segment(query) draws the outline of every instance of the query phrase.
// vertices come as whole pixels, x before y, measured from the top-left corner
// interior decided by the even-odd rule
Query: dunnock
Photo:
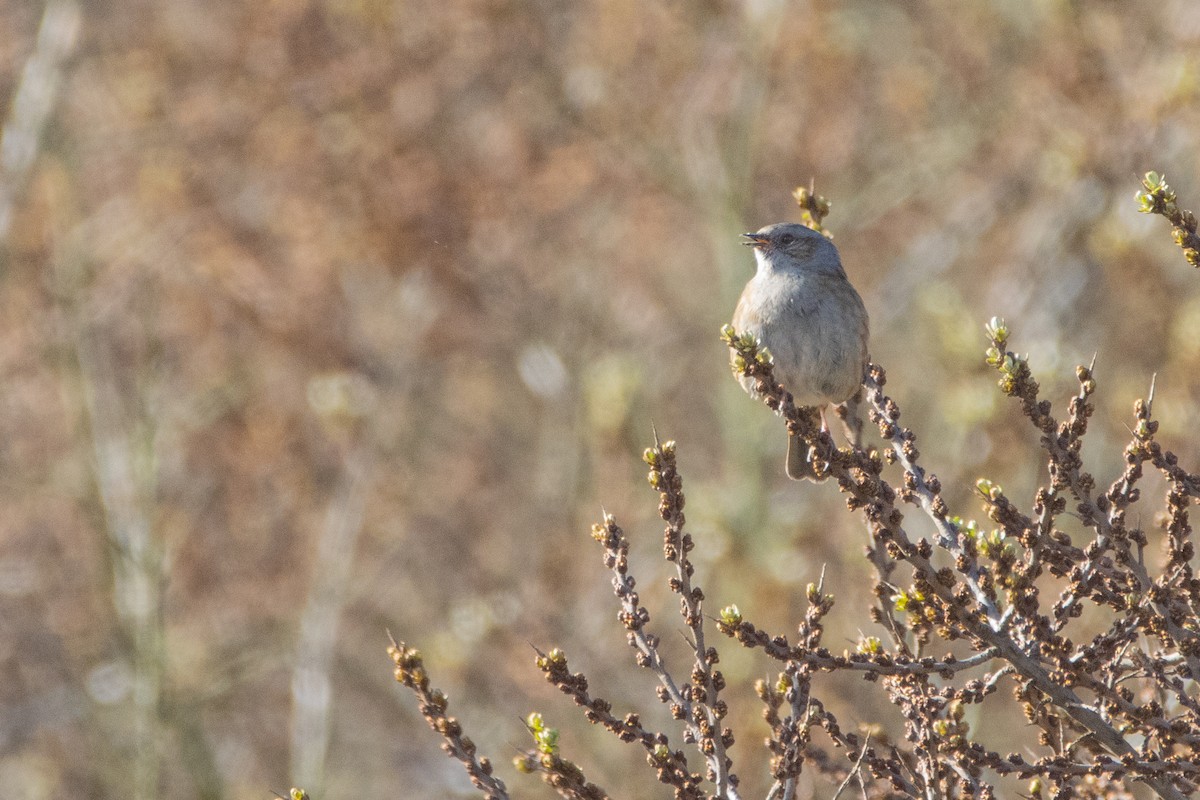
[[[792,395],[797,406],[821,407],[824,424],[824,405],[842,403],[853,397],[862,383],[868,356],[868,315],[861,298],[847,278],[834,244],[821,233],[799,224],[778,223],[744,235],[748,241],[744,243],[755,248],[757,271],[743,290],[731,324],[739,332],[752,332],[774,357],[774,375]],[[789,436],[786,473],[792,479],[815,479],[810,449],[795,437]],[[754,379],[742,376],[738,379],[747,392],[754,396]]]

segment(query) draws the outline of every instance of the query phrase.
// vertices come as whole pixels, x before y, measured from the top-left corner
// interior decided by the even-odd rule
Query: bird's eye
[[[795,237],[791,234],[783,234],[780,238],[780,245],[787,246],[791,244],[795,241]]]

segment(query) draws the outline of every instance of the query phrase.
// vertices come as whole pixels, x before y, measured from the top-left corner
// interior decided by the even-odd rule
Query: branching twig
[[[1152,171],[1146,173],[1142,180],[1143,189],[1138,191],[1135,196],[1139,204],[1139,212],[1158,214],[1168,219],[1173,224],[1172,235],[1177,245],[1181,248],[1188,263],[1194,267],[1200,266],[1200,237],[1197,233],[1197,219],[1191,211],[1179,209],[1176,203],[1176,193],[1165,181],[1165,175]]]
[[[493,766],[489,758],[477,756],[475,743],[465,735],[458,721],[447,714],[448,699],[442,691],[431,686],[422,656],[419,651],[398,642],[388,634],[392,644],[388,647],[388,654],[395,666],[394,676],[397,681],[411,690],[417,696],[421,713],[432,729],[443,738],[442,750],[462,763],[473,784],[487,795],[488,800],[505,800],[509,797],[505,784],[493,774]]]
[[[754,380],[756,393],[810,449],[814,472],[833,478],[852,511],[862,511],[871,539],[866,555],[878,572],[869,614],[891,638],[890,651],[878,637],[862,635],[854,652],[835,655],[822,645],[825,622],[835,603],[823,579],[806,587],[807,607],[793,639],[756,628],[731,604],[715,620],[717,630],[749,649],[759,649],[782,666],[775,680],[755,683],[769,730],[770,800],[794,800],[806,767],[836,783],[835,800],[858,778],[864,798],[994,798],[993,776],[1029,780],[1032,797],[1125,798],[1125,782],[1140,782],[1162,798],[1180,799],[1200,789],[1200,580],[1195,575],[1190,508],[1200,497],[1200,475],[1188,472],[1154,439],[1153,392],[1135,407],[1136,422],[1121,474],[1102,490],[1082,465],[1081,451],[1094,405],[1094,363],[1077,369],[1078,387],[1061,422],[1043,397],[1026,359],[1010,351],[1008,326],[993,318],[986,359],[1039,434],[1049,476],[1026,511],[995,482],[981,477],[974,486],[993,530],[951,512],[939,479],[921,464],[916,435],[901,423],[900,407],[886,394],[884,369],[869,364],[860,395],[885,447],[868,448],[852,430],[851,446],[839,448],[814,409],[797,407],[790,393],[774,379],[771,357],[753,337],[726,326],[721,335],[733,352],[734,373]],[[645,750],[649,763],[680,800],[702,800],[705,777],[720,800],[738,800],[738,780],[727,752],[733,744],[717,650],[706,641],[703,593],[695,578],[674,443],[658,441],[644,454],[665,526],[663,555],[673,568],[668,588],[678,596],[692,663],[687,680],[676,680],[665,661],[628,564],[629,540],[609,513],[595,527],[636,662],[658,677],[657,694],[706,761],[706,776],[695,774],[664,733],[645,729],[636,712],[617,717],[608,701],[591,694],[585,674],[571,672],[563,651],[538,652],[537,666],[597,724]],[[820,680],[839,671],[881,686],[904,723],[904,741],[889,742],[883,725],[872,725],[867,735],[844,732],[820,698]],[[445,696],[430,688],[418,653],[392,642],[398,680],[418,693],[424,715],[482,791],[501,798],[505,789],[446,712]],[[994,695],[1006,677],[1041,749],[1033,755],[1000,754],[978,741],[967,710]],[[527,721],[537,747],[516,759],[519,769],[538,772],[563,797],[598,800],[606,795],[557,751],[557,734],[535,714]],[[1160,472],[1168,483],[1161,527],[1165,567],[1148,561],[1149,535],[1127,521],[1140,500],[1146,464]],[[1144,182],[1143,210],[1170,217],[1190,263],[1200,263],[1200,241],[1193,216],[1176,208],[1170,187],[1151,173]],[[819,230],[829,204],[809,189],[796,192],[808,223]],[[902,505],[917,509],[936,533],[929,539],[910,535]],[[1056,524],[1065,515],[1078,516],[1088,541],[1076,542]],[[956,647],[938,659],[926,654],[935,637]],[[1089,615],[1085,631],[1076,621],[1089,608],[1109,616]],[[904,565],[911,575],[905,585],[895,575]]]

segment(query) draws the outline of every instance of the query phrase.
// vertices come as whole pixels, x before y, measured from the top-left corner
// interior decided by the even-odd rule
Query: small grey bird
[[[744,235],[747,245],[755,248],[757,270],[741,294],[732,322],[735,331],[753,333],[774,357],[774,375],[791,394],[797,406],[820,407],[824,425],[824,405],[842,403],[853,397],[862,383],[868,358],[868,315],[861,298],[848,280],[835,245],[824,235],[800,224],[778,223]],[[789,435],[786,474],[793,479],[815,479],[809,448]],[[743,388],[755,397],[754,379],[738,376]]]

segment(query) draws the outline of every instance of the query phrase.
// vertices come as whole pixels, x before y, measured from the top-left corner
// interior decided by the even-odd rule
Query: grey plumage
[[[796,405],[816,407],[842,403],[854,395],[861,384],[868,357],[868,314],[858,293],[848,281],[834,244],[822,234],[799,224],[779,223],[745,235],[755,250],[757,270],[741,295],[731,324],[739,332],[752,332],[774,357],[774,375],[793,396]],[[787,474],[794,479],[813,478],[811,455],[806,447],[789,439]],[[754,394],[754,380],[741,375],[739,380],[748,393]]]

